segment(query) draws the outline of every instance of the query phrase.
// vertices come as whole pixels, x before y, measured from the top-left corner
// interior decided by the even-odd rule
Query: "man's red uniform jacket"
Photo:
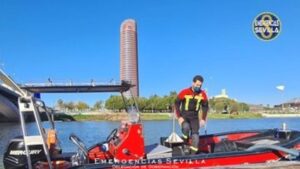
[[[202,111],[206,113],[208,110],[208,99],[206,94],[204,90],[201,90],[201,92],[197,93],[192,90],[192,87],[191,87],[183,90],[179,93],[175,102],[175,106],[176,112],[177,117],[186,116],[184,115],[191,114],[198,115],[198,113],[201,107],[202,107]]]

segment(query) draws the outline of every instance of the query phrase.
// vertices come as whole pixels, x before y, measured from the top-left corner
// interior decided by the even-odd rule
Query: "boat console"
[[[115,160],[137,160],[145,158],[145,148],[144,143],[143,128],[141,123],[122,122],[121,127],[120,125],[119,129],[115,129],[111,132],[107,138],[106,142],[93,146],[88,152],[89,159],[92,161],[103,160],[108,160],[113,158]]]
[[[145,154],[144,145],[144,139],[142,125],[141,123],[132,123],[124,122],[118,130],[118,131],[115,136],[111,139],[108,145],[109,145],[109,149],[110,153],[114,156],[115,159],[119,160],[140,159],[144,158]]]

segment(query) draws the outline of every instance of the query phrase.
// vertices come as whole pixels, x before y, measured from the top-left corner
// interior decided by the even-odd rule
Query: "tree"
[[[62,99],[60,99],[58,100],[56,106],[57,104],[58,109],[61,109],[59,110],[65,109],[65,105]]]
[[[142,97],[138,97],[140,98],[137,98],[137,101],[139,108],[140,111],[144,111],[147,105],[147,98]]]
[[[160,97],[157,95],[152,95],[154,96],[149,96],[151,97],[147,100],[147,104],[146,109],[151,110],[152,113],[158,109],[158,105],[160,101]]]
[[[94,110],[98,110],[102,109],[103,102],[104,101],[100,100],[96,102],[93,107]]]
[[[120,112],[120,111],[125,109],[125,104],[124,106],[123,100],[121,96],[111,95],[109,99],[106,100],[105,105],[106,108],[114,111],[117,110]]]
[[[71,111],[75,109],[75,105],[74,102],[70,101],[72,102],[65,103],[65,107],[69,110],[71,110]]]
[[[89,105],[81,101],[80,101],[76,104],[76,108],[80,111],[86,110],[89,109]]]
[[[177,97],[177,92],[176,91],[172,91],[169,93],[168,100],[170,104],[174,104],[175,101]]]
[[[231,108],[230,114],[239,114],[238,105],[239,107],[238,103],[234,102],[236,103],[232,103]]]
[[[210,108],[214,110],[218,113],[224,112],[224,108],[227,107],[229,112],[238,114],[238,112],[250,111],[249,110],[249,106],[245,103],[240,103],[232,99],[224,98],[214,98],[209,100]]]
[[[250,111],[249,110],[249,106],[245,103],[239,103],[238,107],[239,106],[238,110],[239,108],[239,111],[244,112]]]
[[[214,104],[214,108],[216,112],[221,113],[224,109],[225,106],[227,106],[223,103],[225,102],[217,102]]]
[[[175,91],[171,91],[167,97],[166,100],[167,104],[166,102],[166,107],[168,111],[172,111],[175,101],[177,97],[177,93]]]

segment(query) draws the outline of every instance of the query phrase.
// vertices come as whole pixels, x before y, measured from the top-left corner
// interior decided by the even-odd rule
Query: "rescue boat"
[[[21,125],[23,136],[18,137],[11,140],[4,155],[3,161],[6,169],[41,168],[59,169],[72,168],[77,169],[82,168],[86,169],[111,168],[181,168],[195,168],[214,167],[249,164],[266,163],[282,160],[299,160],[300,140],[300,132],[295,130],[288,130],[285,125],[279,129],[271,129],[244,131],[237,131],[214,134],[207,134],[199,136],[200,140],[198,153],[193,155],[189,154],[186,150],[190,143],[183,143],[178,135],[174,132],[168,137],[161,137],[157,144],[145,145],[143,125],[139,117],[138,108],[135,101],[129,107],[124,98],[129,118],[127,121],[122,121],[119,128],[113,129],[104,141],[96,143],[90,147],[86,147],[82,140],[74,134],[70,134],[70,141],[75,144],[78,148],[77,152],[71,153],[63,153],[59,145],[55,127],[51,112],[47,111],[47,108],[43,102],[31,96],[26,95],[19,98],[18,102]],[[121,84],[113,85],[98,86],[100,92],[120,92],[123,97],[124,92],[128,91],[134,86],[126,82],[122,82]],[[29,135],[26,129],[25,122],[23,116],[29,112],[33,113],[39,133],[38,135]],[[51,129],[45,129],[40,118],[40,109],[44,110],[47,114],[51,125]],[[175,125],[175,119],[172,124]]]

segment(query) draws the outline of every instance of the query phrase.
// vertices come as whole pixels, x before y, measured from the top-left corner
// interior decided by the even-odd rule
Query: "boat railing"
[[[38,108],[39,106],[45,108],[45,112],[47,109],[44,103],[45,102],[35,100],[35,98],[31,96],[26,96],[28,97],[19,97],[18,100],[19,111],[21,124],[22,131],[24,142],[25,149],[28,166],[29,169],[32,169],[32,165],[30,153],[29,146],[34,145],[42,145],[49,167],[51,169],[53,168],[51,164],[50,154],[46,141],[47,137],[46,134],[46,130],[43,128],[40,116],[40,113]],[[26,128],[25,117],[27,113],[33,113],[34,117],[34,121],[38,130],[38,134],[34,135],[29,135]],[[49,115],[48,118],[50,117]]]

